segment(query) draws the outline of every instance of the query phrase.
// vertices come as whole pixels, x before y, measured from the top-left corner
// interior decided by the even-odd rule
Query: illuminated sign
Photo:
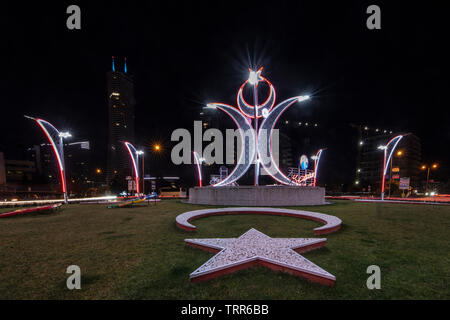
[[[308,167],[309,162],[308,161],[308,157],[306,155],[302,155],[300,159],[300,165],[302,170],[306,170]]]

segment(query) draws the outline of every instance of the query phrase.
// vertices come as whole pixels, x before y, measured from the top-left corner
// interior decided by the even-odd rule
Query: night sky
[[[348,182],[353,178],[356,144],[349,123],[412,132],[421,138],[423,159],[427,161],[439,161],[444,176],[449,162],[449,112],[443,108],[448,95],[448,77],[444,77],[443,64],[449,54],[444,48],[447,40],[445,9],[428,5],[414,6],[409,2],[393,4],[375,1],[298,1],[122,1],[121,5],[97,1],[82,2],[66,1],[19,4],[11,1],[2,4],[1,19],[2,76],[1,81],[0,151],[5,151],[7,158],[19,157],[25,148],[44,139],[37,127],[22,116],[26,114],[47,119],[61,129],[71,130],[76,140],[87,139],[93,141],[96,161],[100,166],[106,163],[107,116],[106,72],[111,69],[111,56],[117,56],[117,68],[121,68],[123,56],[127,56],[129,73],[134,74],[136,85],[136,128],[137,144],[149,146],[154,142],[161,142],[165,152],[148,160],[151,165],[164,169],[167,173],[182,174],[169,165],[171,144],[170,135],[175,128],[193,129],[193,120],[200,120],[199,113],[203,105],[212,100],[235,104],[237,89],[248,76],[248,67],[264,67],[263,75],[274,83],[279,99],[309,93],[314,96],[306,108],[296,108],[283,115],[282,119],[309,120],[318,122],[336,137],[331,144],[327,164],[329,171],[341,173],[328,176],[329,183]],[[382,15],[382,30],[368,30],[366,26],[366,7],[371,4],[380,5]],[[67,30],[66,25],[66,7],[74,3],[81,7],[81,30]]]

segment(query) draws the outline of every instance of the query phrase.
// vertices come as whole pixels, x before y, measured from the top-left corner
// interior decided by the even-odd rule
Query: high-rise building
[[[108,142],[106,179],[108,184],[113,188],[124,188],[126,180],[126,176],[131,174],[129,157],[124,146],[124,142],[127,141],[134,143],[135,129],[135,106],[134,83],[133,77],[127,71],[126,58],[124,62],[123,72],[116,69],[115,61],[113,56],[112,65],[112,70],[107,73],[108,109]]]

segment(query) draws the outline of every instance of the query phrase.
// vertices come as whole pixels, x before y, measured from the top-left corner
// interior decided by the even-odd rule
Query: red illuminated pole
[[[49,122],[45,120],[24,115],[24,117],[35,121],[39,126],[45,134],[51,145],[53,149],[55,156],[56,156],[61,178],[61,184],[62,192],[64,196],[64,203],[68,203],[68,199],[66,177],[65,170],[64,157],[64,153],[63,138],[71,137],[70,133],[66,132],[61,133]],[[45,125],[54,131],[59,139],[58,141],[59,145],[57,146],[54,140]]]
[[[384,200],[385,187],[385,183],[386,167],[387,162],[392,161],[392,156],[395,149],[399,142],[405,135],[398,135],[393,138],[384,146],[380,146],[377,148],[384,150],[384,154],[383,167],[382,173],[381,194],[381,200]],[[389,156],[387,158],[387,150],[390,144],[395,141],[395,143],[390,152]]]
[[[382,178],[381,195],[381,200],[384,200],[385,184],[385,171],[386,161],[387,145],[384,150],[384,159],[383,163]]]
[[[144,154],[142,154],[142,193],[145,194],[144,190],[145,188],[145,181],[144,166]]]
[[[201,168],[201,164],[203,161],[203,159],[200,159],[198,156],[197,152],[193,151],[194,161],[194,162],[197,166],[198,177],[199,181],[199,186],[201,189],[202,185],[202,179]]]
[[[132,144],[128,142],[124,142],[125,145],[130,155],[132,162],[134,170],[135,176],[136,189],[136,193],[138,194],[140,193],[139,182],[139,162],[138,160],[139,156],[136,149]],[[134,155],[131,149],[131,148],[134,149],[134,153],[136,154],[137,158],[136,160]]]
[[[319,149],[314,158],[315,162],[314,169],[314,176],[313,185],[315,188],[316,184],[316,179],[318,170],[318,166],[320,161],[321,154],[324,149]]]
[[[258,82],[256,82],[253,86],[254,106],[254,113],[255,123],[254,121],[255,129],[255,162],[256,160],[255,167],[255,172],[254,185],[257,186],[259,185],[259,159],[257,150],[258,142],[258,109],[257,111],[258,105],[258,95],[257,90]]]

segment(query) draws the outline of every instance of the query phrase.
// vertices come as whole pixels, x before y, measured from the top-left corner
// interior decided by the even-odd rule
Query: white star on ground
[[[292,271],[306,277],[310,275],[314,278],[319,277],[334,284],[336,278],[332,275],[296,252],[305,252],[325,244],[327,238],[272,238],[253,228],[237,238],[188,239],[185,239],[186,244],[216,252],[218,253],[189,275],[192,280],[207,276],[219,275],[225,273],[226,269],[234,268],[239,269],[239,266],[245,264],[253,262],[263,262],[265,266],[270,266],[269,268],[287,271]]]

